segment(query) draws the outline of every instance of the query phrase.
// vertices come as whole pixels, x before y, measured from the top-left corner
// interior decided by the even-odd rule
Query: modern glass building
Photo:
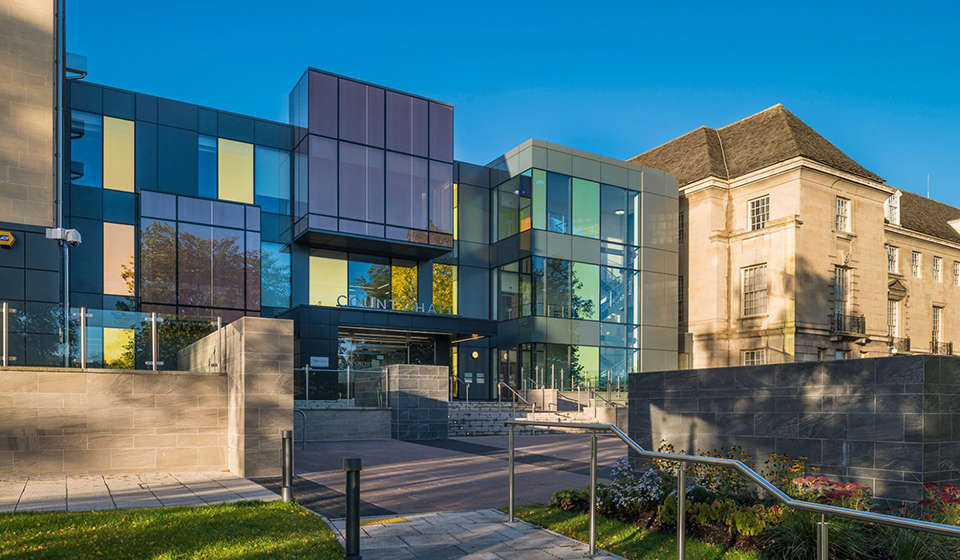
[[[367,369],[394,363],[448,364],[460,397],[468,380],[472,399],[495,398],[498,381],[517,387],[569,388],[587,382],[601,387],[624,380],[627,372],[671,368],[677,366],[677,181],[672,174],[532,139],[484,166],[454,160],[454,109],[450,104],[309,68],[290,94],[290,123],[273,122],[81,81],[68,82],[67,101],[69,180],[63,194],[65,223],[83,234],[83,244],[71,251],[70,306],[221,318],[226,322],[247,315],[289,318],[295,322],[297,366]],[[109,366],[133,331],[105,320],[91,337],[96,363]]]

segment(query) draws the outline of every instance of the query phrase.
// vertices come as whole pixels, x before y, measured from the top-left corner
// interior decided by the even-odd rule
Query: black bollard
[[[294,498],[292,485],[293,481],[293,468],[294,464],[293,451],[293,430],[283,430],[282,435],[282,500],[286,502],[292,502]]]
[[[360,484],[361,458],[344,458],[343,463],[343,469],[346,473],[346,497],[345,530],[346,553],[344,557],[345,560],[361,560],[360,551]]]

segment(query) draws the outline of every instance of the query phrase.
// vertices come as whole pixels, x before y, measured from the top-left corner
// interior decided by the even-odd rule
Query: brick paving
[[[170,473],[69,476],[53,476],[0,479],[0,513],[42,511],[80,511],[204,505],[246,500],[269,501],[279,499],[278,495],[251,481],[223,472],[205,472],[201,473]]]

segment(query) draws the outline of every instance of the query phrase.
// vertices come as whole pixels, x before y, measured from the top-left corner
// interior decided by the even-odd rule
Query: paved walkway
[[[361,478],[361,516],[460,511],[501,507],[507,505],[507,436],[487,436],[418,443],[384,440],[308,443],[306,450],[295,449],[296,477],[293,490],[298,501],[310,509],[331,518],[343,517],[345,504],[343,494],[345,479],[341,460],[346,457],[360,457],[364,463]],[[554,492],[566,488],[586,488],[589,484],[589,435],[516,436],[516,504],[545,503]],[[614,437],[600,437],[598,443],[599,478],[604,482],[617,458],[627,454],[626,445]],[[279,492],[279,479],[256,481]]]
[[[0,512],[59,511],[77,511],[203,505],[245,500],[272,501],[280,498],[276,494],[253,482],[224,472],[207,472],[203,473],[176,473],[42,477],[0,479]]]
[[[510,559],[537,560],[576,559],[588,557],[588,545],[519,520],[513,524],[507,523],[507,516],[495,509],[474,511],[407,515],[401,517],[361,519],[361,554],[364,560],[441,560],[450,559],[493,560]],[[343,544],[344,520],[333,520],[338,537]],[[618,556],[599,550],[596,557],[622,559]]]

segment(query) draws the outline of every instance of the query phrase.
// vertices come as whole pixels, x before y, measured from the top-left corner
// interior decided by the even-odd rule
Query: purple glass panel
[[[430,199],[429,204],[430,212],[430,230],[445,233],[452,233],[453,221],[452,165],[434,161],[430,161]]]
[[[142,219],[140,229],[140,296],[142,302],[176,304],[176,267],[177,241],[176,224],[169,221]]]
[[[254,206],[246,207],[246,229],[254,231],[260,231],[261,227],[260,208]]]
[[[250,310],[259,310],[261,305],[261,266],[260,233],[247,232],[246,237],[246,308]]]
[[[340,93],[339,114],[339,135],[340,139],[383,148],[384,136],[384,90],[374,87],[361,84],[347,80],[341,80],[339,89]]]
[[[337,212],[337,142],[329,139],[311,135],[309,139],[309,203],[308,207],[310,213],[336,216]]]
[[[212,282],[211,288],[214,307],[242,308],[245,296],[245,247],[244,232],[221,228],[212,228],[212,242],[210,260],[212,267]]]
[[[384,216],[384,151],[341,142],[339,151],[340,171],[339,189],[340,193],[339,215],[345,218],[382,223]]]
[[[309,72],[309,98],[308,102],[309,120],[309,133],[318,134],[336,138],[338,129],[337,116],[337,86],[338,78],[316,72]]]
[[[245,208],[243,205],[221,202],[213,202],[212,215],[212,224],[219,226],[242,229],[244,228],[245,220]]]
[[[175,220],[177,208],[176,196],[152,191],[141,191],[141,215],[146,216],[165,219]]]
[[[427,229],[428,223],[427,214],[428,164],[427,160],[410,156],[388,152],[386,160],[386,218],[388,224],[421,229]]]
[[[377,147],[383,148],[384,144],[384,90],[374,87],[366,86],[367,100],[367,124],[366,144]]]
[[[212,232],[209,226],[180,223],[178,235],[177,250],[178,289],[179,303],[198,306],[210,306],[212,302],[211,285],[211,278],[213,270],[211,258],[212,252]]]
[[[429,144],[430,158],[448,162],[453,162],[453,107],[430,102],[429,111],[430,129]]]
[[[410,154],[427,157],[427,150],[428,128],[427,124],[428,102],[424,100],[393,92],[386,92],[386,145],[388,149]]]
[[[314,215],[310,214],[308,221],[308,226],[310,229],[334,231],[337,231],[337,219],[332,217]]]
[[[178,198],[178,204],[179,220],[203,224],[211,224],[212,216],[212,205],[213,201],[182,196]]]

